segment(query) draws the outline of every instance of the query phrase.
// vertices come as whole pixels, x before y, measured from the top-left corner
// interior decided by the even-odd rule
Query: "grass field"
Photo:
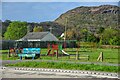
[[[8,50],[0,50],[1,53],[8,52]]]
[[[9,64],[5,65],[8,66],[15,67],[13,66],[18,67],[27,67],[42,68],[50,68],[59,69],[63,69],[78,70],[82,70],[97,71],[112,72],[118,72],[118,67],[116,66],[108,66],[102,65],[88,64],[74,64],[76,63],[73,64],[61,62],[56,62],[58,63],[54,62],[39,62],[30,61],[26,62],[21,62],[14,64]]]
[[[75,61],[80,62],[78,61],[85,62],[97,62],[97,59],[101,51],[102,53],[103,51],[103,55],[104,59],[103,62],[108,63],[118,63],[118,49],[103,49],[99,48],[97,49],[93,49],[91,52],[91,49],[79,49],[80,53],[79,51],[80,56],[85,55],[89,55],[90,57],[90,59],[88,60],[80,57],[80,60],[75,60],[75,56],[73,56],[69,59],[67,55],[65,58],[65,56],[57,58],[59,59],[58,60],[69,61],[73,61],[77,62]],[[9,50],[2,50],[4,51],[0,51],[2,52],[2,56],[0,56],[0,59],[5,60],[17,60],[20,58],[16,57],[12,57],[8,58],[7,51]],[[55,56],[54,57],[48,56],[41,56],[41,58],[36,59],[39,60],[57,60]],[[70,48],[69,48],[65,50],[67,53],[72,54],[76,54],[76,49]],[[47,49],[41,49],[41,54],[47,54]],[[61,54],[60,50],[59,53],[60,54]]]

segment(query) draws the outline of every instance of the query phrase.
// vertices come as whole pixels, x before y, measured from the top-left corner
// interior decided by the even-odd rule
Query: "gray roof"
[[[21,40],[19,41],[23,40],[21,41],[26,40],[33,40],[46,41],[58,41],[58,40],[52,33],[48,32],[32,32],[28,33],[22,38],[17,41]]]
[[[45,37],[49,32],[31,32],[29,33],[22,38],[26,39],[41,39]]]

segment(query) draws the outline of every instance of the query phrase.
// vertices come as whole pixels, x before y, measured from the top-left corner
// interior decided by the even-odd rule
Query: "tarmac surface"
[[[70,70],[54,69],[37,68],[30,68],[14,67],[4,67],[6,63],[7,64],[13,64],[19,62],[34,61],[40,62],[43,61],[43,60],[0,60],[0,64],[1,62],[0,67],[1,65],[0,72],[1,76],[0,77],[3,78],[109,78],[113,79],[111,78],[117,79],[118,77],[118,73],[113,73],[103,72],[87,71]],[[105,65],[114,66],[118,66],[118,64],[102,63],[95,63],[93,64]],[[79,62],[76,64],[92,64],[94,63],[88,62]],[[57,61],[49,60],[50,63],[51,62],[60,62],[62,61]],[[44,60],[44,61],[48,62],[48,60]],[[75,63],[73,62],[67,62],[70,63]]]
[[[118,78],[118,77],[117,73],[111,73],[103,72],[87,71],[70,70],[54,69],[37,68],[21,68],[15,67],[17,68],[13,67],[1,67],[0,69],[0,73],[1,71],[2,73],[1,77],[4,78]]]

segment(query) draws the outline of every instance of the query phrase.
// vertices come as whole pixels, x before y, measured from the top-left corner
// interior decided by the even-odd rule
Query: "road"
[[[21,68],[15,67],[17,68],[13,67],[8,67],[2,68],[1,66],[0,71],[1,73],[2,71],[2,76],[0,77],[5,78],[118,78],[118,74],[116,73],[99,72],[91,71],[86,71],[70,70],[54,69],[37,68]]]
[[[2,66],[3,68],[5,64],[14,63],[12,64],[19,62],[33,61],[31,60],[5,60],[1,61],[0,59],[0,63],[2,63],[0,66],[1,66],[0,71],[2,75],[1,77],[0,75],[0,77],[5,78],[118,78],[118,74],[116,73],[99,72],[91,71],[79,71],[73,70],[75,71],[71,70],[67,70],[53,69],[35,68],[26,68],[10,67],[5,67],[3,70]],[[113,66],[119,66],[116,64],[107,64]],[[43,61],[41,60],[33,60],[35,61]],[[81,61],[81,64],[85,64],[84,62],[82,63]],[[53,61],[56,62],[61,62],[59,61]],[[50,63],[52,61],[51,59]],[[79,62],[78,64],[80,64]],[[88,64],[90,64],[89,62]]]

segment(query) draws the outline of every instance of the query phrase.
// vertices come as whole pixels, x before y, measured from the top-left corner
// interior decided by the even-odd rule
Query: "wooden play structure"
[[[16,48],[10,48],[8,52],[8,57],[13,57],[11,56],[15,57],[19,54],[17,53],[21,53],[22,51],[22,49],[18,48],[20,49]]]
[[[52,56],[56,55],[54,54],[58,55],[58,45],[56,44],[52,44],[52,48],[50,44],[48,44],[48,51],[47,55]],[[50,54],[51,52],[52,50],[52,54]]]
[[[62,45],[61,44],[57,45],[59,44],[51,44],[53,45],[48,44],[48,51],[47,55],[50,56],[55,56],[56,54],[57,59],[59,54],[59,56],[63,55],[64,57],[64,55],[68,56],[69,54],[65,52],[62,48]],[[57,53],[60,52],[59,51],[63,53],[61,54]],[[52,51],[52,55],[51,53]]]
[[[79,51],[80,47],[79,45],[74,52],[76,52],[76,54],[69,54],[63,50],[62,45],[61,44],[57,45],[59,44],[51,44],[53,45],[48,44],[48,48],[47,55],[50,56],[55,56],[55,54],[58,59],[58,56],[62,56],[60,55],[64,56],[68,56],[70,60],[71,57],[71,60],[74,56],[75,60],[79,60],[83,58],[84,58],[88,60],[89,60],[89,55],[85,55],[84,53],[84,55],[79,53],[81,52]],[[57,52],[62,52],[62,54],[61,54]],[[72,52],[73,52],[73,51],[72,50]]]

